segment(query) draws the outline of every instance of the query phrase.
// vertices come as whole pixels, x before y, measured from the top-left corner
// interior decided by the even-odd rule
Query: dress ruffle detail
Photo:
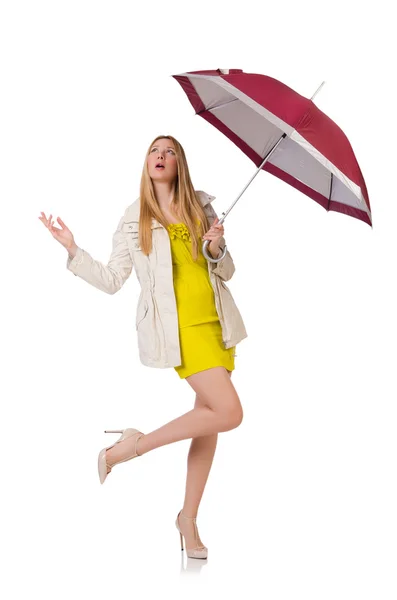
[[[177,237],[186,241],[190,241],[191,239],[190,233],[187,227],[184,223],[178,223],[176,224],[172,223],[168,225],[169,234],[171,239],[175,239],[175,237]]]

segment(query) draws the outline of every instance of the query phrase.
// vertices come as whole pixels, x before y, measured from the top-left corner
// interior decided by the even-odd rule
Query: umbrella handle
[[[207,260],[213,263],[217,263],[221,261],[225,256],[227,251],[227,246],[226,244],[220,257],[216,258],[214,258],[208,253],[206,249],[208,245],[211,242],[208,240],[204,240],[202,251]],[[218,225],[222,224],[225,220],[227,215],[227,213],[222,213],[222,217],[218,220]],[[228,212],[231,210],[230,208]]]
[[[216,258],[213,258],[206,250],[207,247],[210,242],[209,240],[205,240],[203,244],[202,252],[207,259],[208,260],[213,263],[217,263],[221,261],[225,256],[227,251],[227,247],[225,244],[225,246],[222,253],[220,257]]]

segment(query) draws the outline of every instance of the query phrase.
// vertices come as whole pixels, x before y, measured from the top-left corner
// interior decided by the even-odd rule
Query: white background
[[[0,4],[2,321],[1,442],[3,574],[1,584],[5,597],[78,598],[213,598],[241,596],[277,599],[396,598],[396,524],[396,240],[394,55],[396,47],[390,3],[334,2],[188,2],[10,1]],[[216,196],[213,206],[219,215],[229,207],[255,171],[255,165],[224,136],[195,113],[173,73],[230,67],[273,76],[309,98],[324,79],[326,83],[314,101],[346,132],[369,188],[374,229],[356,219],[324,210],[312,200],[265,172],[259,174],[225,220],[225,236],[237,270],[229,285],[246,325],[248,336],[238,347],[233,381],[245,411],[241,427],[221,435],[198,517],[200,536],[209,549],[207,565],[193,558],[183,564],[174,521],[183,501],[189,440],[166,446],[117,467],[101,487],[96,469],[99,450],[117,439],[103,430],[134,427],[148,433],[192,408],[195,392],[171,369],[150,369],[139,362],[134,316],[140,288],[134,272],[119,293],[110,297],[66,270],[67,251],[55,241],[38,218],[41,211],[61,217],[73,232],[77,244],[106,264],[114,230],[126,207],[137,198],[145,151],[155,135],[172,133],[185,147],[194,187]]]

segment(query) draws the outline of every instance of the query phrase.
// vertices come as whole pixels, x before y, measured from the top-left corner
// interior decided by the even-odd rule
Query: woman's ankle
[[[146,435],[144,434],[142,435],[141,435],[137,441],[136,446],[136,451],[139,457],[149,451],[148,450],[146,443]]]
[[[189,519],[197,518],[198,509],[193,507],[192,507],[187,506],[182,508],[181,513],[182,518],[186,516],[186,520]]]

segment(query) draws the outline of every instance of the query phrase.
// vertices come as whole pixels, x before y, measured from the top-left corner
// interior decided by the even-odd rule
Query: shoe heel
[[[112,469],[116,464],[130,460],[137,456],[141,456],[136,452],[137,444],[139,440],[143,435],[143,433],[136,429],[130,428],[119,430],[104,430],[105,433],[120,433],[122,434],[116,442],[110,446],[102,449],[98,457],[98,471],[101,485],[103,484],[108,474],[107,469],[109,468],[106,461],[106,451],[111,449],[117,444],[122,441],[128,438],[139,434],[136,439],[135,444],[135,454],[118,461],[112,465]]]
[[[181,550],[184,551],[183,537],[178,522],[180,516],[193,522],[195,531],[196,543],[196,547],[191,549],[185,548],[185,552],[188,558],[207,559],[208,555],[208,548],[203,545],[198,546],[198,534],[196,522],[196,518],[187,517],[183,515],[182,510],[178,513],[175,523],[177,529],[178,529],[180,536]]]

